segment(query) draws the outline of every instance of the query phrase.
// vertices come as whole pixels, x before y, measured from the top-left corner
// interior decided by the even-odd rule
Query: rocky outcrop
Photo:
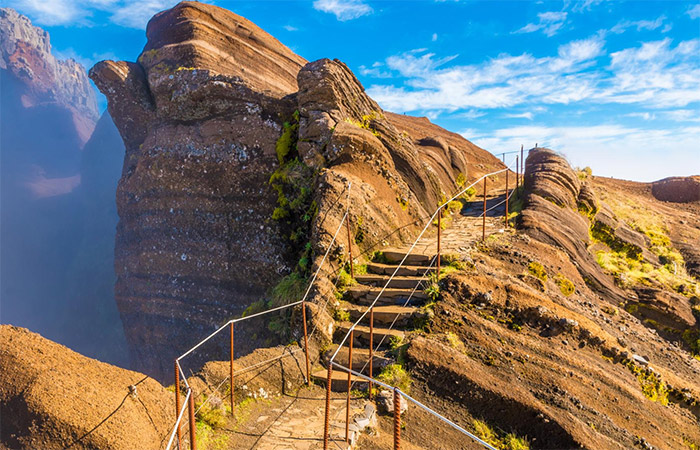
[[[128,337],[135,367],[157,377],[170,376],[172,359],[226,319],[241,312],[298,265],[298,249],[309,239],[315,255],[322,254],[344,212],[346,187],[352,182],[350,194],[351,220],[357,252],[411,235],[417,223],[438,204],[442,194],[454,191],[457,174],[467,172],[465,150],[457,146],[427,158],[412,138],[398,130],[343,63],[326,59],[309,63],[247,20],[221,8],[195,2],[184,2],[153,17],[147,28],[148,42],[137,63],[102,61],[89,74],[109,100],[109,109],[126,145],[126,157],[117,197],[120,219],[116,241],[117,300]],[[290,197],[293,193],[311,196],[305,212],[277,210],[277,220],[271,220],[276,206],[301,203]],[[200,362],[213,358],[202,352]],[[501,164],[493,157],[488,161],[495,166]],[[276,170],[274,186],[268,182]],[[301,229],[288,230],[292,222]]]
[[[184,2],[172,9],[156,15],[148,25],[148,43],[137,63],[102,61],[89,74],[109,99],[109,109],[126,144],[126,159],[116,198],[120,217],[116,241],[116,298],[125,328],[134,367],[160,378],[171,373],[171,360],[224,320],[243,311],[289,270],[275,224],[269,221],[277,199],[267,181],[277,165],[275,146],[284,122],[296,106],[284,96],[297,90],[291,74],[305,62],[250,22],[220,8],[194,2]],[[279,60],[287,61],[281,70]]]
[[[691,177],[672,177],[657,181],[652,184],[652,193],[655,198],[662,201],[681,203],[700,202],[700,176],[693,176]]]
[[[0,448],[79,449],[129,449],[142,448],[155,449],[164,448],[172,422],[172,397],[160,384],[142,374],[122,369],[85,357],[25,329],[0,324],[0,417]]]
[[[611,277],[603,274],[587,247],[590,242],[589,231],[591,223],[588,217],[577,211],[579,203],[585,205],[586,211],[594,213],[598,208],[598,203],[589,187],[583,188],[581,181],[565,159],[551,150],[542,147],[529,150],[524,177],[525,198],[521,218],[521,225],[529,235],[545,243],[562,248],[577,262],[582,277],[605,297],[613,301],[623,299],[621,292],[615,285]],[[595,204],[596,210],[589,210]]]

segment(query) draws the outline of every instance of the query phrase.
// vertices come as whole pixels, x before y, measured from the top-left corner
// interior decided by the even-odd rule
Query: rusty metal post
[[[369,379],[370,377],[369,386],[369,398],[371,401],[373,396],[372,392],[373,388],[373,383],[371,380],[373,376],[373,351],[374,353],[373,344],[373,332],[374,314],[373,307],[370,307],[370,326],[369,349]]]
[[[196,441],[195,428],[196,430],[195,421],[194,402],[193,393],[190,388],[189,394],[190,392],[189,401],[189,420],[190,422],[189,426],[190,430],[190,450],[196,450]]]
[[[329,438],[330,405],[331,392],[332,376],[332,365],[330,362],[327,371],[327,384],[326,399],[325,410],[324,431],[324,435],[323,439],[324,443],[323,450],[328,450]]]
[[[508,228],[509,226],[508,216],[509,202],[509,194],[508,190],[509,184],[509,171],[507,168],[506,173],[506,179],[505,184],[506,182],[505,191],[505,227]]]
[[[234,322],[231,322],[230,325],[230,391],[231,413],[233,417],[235,413],[234,384],[234,364],[233,366],[234,358]]]
[[[394,400],[393,398],[394,406],[394,450],[400,450],[401,419],[400,414],[400,403],[401,397],[399,389],[395,387],[394,390]]]
[[[175,375],[175,390],[176,412],[176,420],[177,434],[178,450],[182,449],[181,438],[181,429],[180,425],[177,421],[179,417],[181,404],[180,401],[180,393],[179,370],[177,358],[174,363]]]
[[[354,336],[354,329],[352,329],[350,333],[349,341],[348,362],[348,367],[347,390],[346,413],[345,439],[346,443],[349,443],[349,429],[350,407],[351,374],[350,370],[352,370],[352,356]]]
[[[354,278],[354,269],[353,264],[352,247],[351,236],[349,218],[349,214],[346,218],[347,239],[348,243],[348,252],[349,256],[350,272],[351,278],[355,279]]]
[[[486,207],[487,201],[486,199],[487,179],[485,176],[484,180],[483,193],[483,204],[482,225],[482,241],[485,241],[485,235],[486,213]]]
[[[439,207],[437,218],[437,261],[436,259],[437,267],[437,273],[438,279],[440,274],[440,266],[441,260],[440,262],[441,248],[441,219],[442,211]]]
[[[309,359],[308,344],[307,323],[307,319],[305,301],[302,301],[302,317],[303,321],[304,341],[305,352],[306,364],[306,376],[307,386],[310,386],[310,368]]]
[[[523,152],[523,145],[521,144],[520,156],[521,172],[521,173],[523,176],[524,177],[524,168],[525,162]],[[524,182],[524,178],[523,177],[523,180]],[[537,145],[536,146],[537,148]]]

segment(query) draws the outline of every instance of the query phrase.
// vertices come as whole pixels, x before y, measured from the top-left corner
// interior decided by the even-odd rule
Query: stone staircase
[[[428,283],[427,274],[434,273],[436,269],[430,266],[433,256],[422,254],[410,254],[376,303],[374,309],[373,342],[375,348],[384,339],[379,349],[374,352],[373,365],[373,376],[376,377],[384,367],[395,361],[388,349],[391,338],[403,339],[407,330],[413,329],[414,320],[422,316],[421,306],[430,299],[424,290]],[[383,252],[382,262],[370,262],[367,266],[367,274],[355,276],[356,284],[350,287],[339,307],[349,314],[350,321],[345,322],[337,321],[334,342],[340,343],[352,326],[368,308],[377,297],[406,254],[399,250],[388,250]],[[368,313],[354,330],[352,369],[367,375],[369,364],[370,315]],[[312,378],[325,385],[328,375],[327,368],[329,360],[339,346],[335,343],[326,353],[322,359],[323,368],[313,373]],[[334,367],[332,374],[331,389],[342,393],[347,390],[347,373]],[[348,367],[348,340],[335,358],[335,362]],[[351,379],[357,389],[367,389],[367,382],[352,375]]]

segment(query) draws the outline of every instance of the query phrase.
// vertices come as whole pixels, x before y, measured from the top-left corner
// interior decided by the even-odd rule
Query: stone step
[[[425,266],[429,265],[434,255],[411,253],[406,258],[404,262],[405,265]],[[398,264],[403,260],[407,252],[405,251],[394,249],[389,249],[382,251],[382,253],[386,261],[391,264]]]
[[[409,265],[407,266],[402,266],[397,270],[396,276],[421,276],[426,273],[431,273],[436,271],[436,267],[429,267],[431,268],[420,266]],[[384,275],[392,275],[396,269],[396,265],[392,265],[379,263],[367,263],[367,269],[369,273]]]
[[[389,283],[388,288],[406,288],[411,289],[420,283],[424,285],[428,282],[426,279],[420,276],[395,276]],[[390,277],[388,275],[370,274],[359,275],[354,278],[358,283],[369,286],[382,287],[386,284]]]
[[[347,372],[343,371],[334,367],[334,369],[331,374],[331,389],[336,392],[347,392],[347,384],[348,376]],[[312,380],[324,385],[326,384],[328,375],[327,369],[323,367],[323,369],[313,372],[311,376]],[[351,382],[355,383],[352,389],[367,389],[368,385],[367,381],[351,374]]]
[[[373,330],[373,343],[375,348],[384,337],[384,341],[381,347],[383,348],[388,346],[390,339],[394,337],[402,339],[406,336],[403,330],[383,328],[375,326]],[[370,330],[369,326],[359,325],[354,328],[355,343],[354,344],[355,348],[365,348],[369,345]],[[345,336],[349,331],[352,324],[350,323],[343,323],[338,326],[336,330],[339,336]]]
[[[424,300],[428,299],[428,295],[421,289],[389,288],[383,290],[379,287],[375,287],[360,285],[355,285],[348,289],[347,293],[354,301],[364,297],[371,298],[373,301],[381,292],[381,299],[393,299],[404,300],[410,298],[408,297]]]
[[[362,370],[364,374],[368,374],[368,369],[369,365],[365,366],[369,359],[369,348],[357,348],[353,347],[353,365],[352,369],[358,372]],[[378,374],[382,368],[392,363],[394,360],[386,356],[386,352],[382,350],[374,351],[373,360],[373,373]],[[335,359],[336,362],[347,367],[348,363],[348,348],[347,345],[339,351]],[[323,356],[323,365],[327,367],[328,362],[339,346],[334,343],[329,350]]]
[[[409,325],[413,316],[420,313],[420,308],[409,306],[386,305],[384,306],[375,306],[373,315],[374,317],[374,325],[391,324],[396,318],[395,327],[404,327]],[[357,321],[360,317],[368,308],[364,306],[346,303],[340,307],[348,311],[353,322]],[[369,325],[370,316],[368,312],[362,320],[363,324]]]

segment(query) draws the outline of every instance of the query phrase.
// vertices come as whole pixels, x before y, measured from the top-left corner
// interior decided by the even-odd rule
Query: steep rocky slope
[[[102,117],[95,128],[98,115],[95,94],[84,68],[73,60],[62,60],[54,56],[48,33],[32,25],[28,18],[9,8],[0,8],[0,177],[0,280],[1,321],[26,327],[89,355],[120,364],[126,364],[124,337],[113,297],[113,236],[116,223],[114,196],[124,154],[123,145],[108,114]]]
[[[304,276],[319,259],[345,211],[345,189],[351,182],[350,201],[353,232],[361,250],[403,237],[415,230],[415,224],[438,204],[443,195],[455,191],[458,175],[468,176],[467,152],[479,155],[482,169],[500,167],[499,161],[463,140],[427,153],[370,98],[344,63],[325,59],[309,63],[247,20],[219,7],[186,1],[153,17],[147,28],[148,42],[136,63],[105,61],[94,66],[89,75],[109,99],[109,109],[126,144],[127,154],[117,199],[120,217],[116,242],[117,300],[124,323],[135,367],[162,378],[171,371],[171,359],[217,325],[261,299],[282,277],[294,272]],[[333,295],[322,287],[317,296]],[[217,351],[198,355],[204,361]],[[403,226],[403,234],[391,232]]]
[[[692,448],[700,443],[700,367],[699,352],[700,282],[687,272],[686,247],[700,238],[700,216],[697,203],[662,203],[651,194],[652,185],[599,178],[572,169],[564,158],[547,149],[532,149],[528,158],[518,231],[494,235],[461,257],[468,267],[444,279],[431,323],[410,338],[405,350],[406,366],[414,379],[413,394],[481,436],[489,436],[477,420],[488,423],[494,431],[492,443],[509,449],[507,432],[526,438],[533,448]],[[429,448],[440,447],[407,425],[406,438]],[[459,441],[459,437],[447,434],[445,439]]]
[[[155,449],[164,448],[164,440],[170,432],[172,403],[171,396],[160,384],[142,374],[122,369],[85,357],[25,329],[0,324],[0,417],[0,447],[11,449],[27,448],[38,449],[131,449],[140,448]]]

